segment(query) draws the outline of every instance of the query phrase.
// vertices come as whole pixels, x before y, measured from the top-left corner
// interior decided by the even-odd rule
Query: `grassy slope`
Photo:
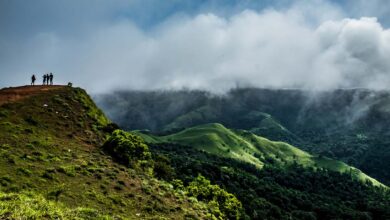
[[[196,216],[200,218],[205,215],[205,209],[198,203],[194,204],[172,190],[170,184],[155,179],[138,173],[112,161],[110,157],[105,155],[98,146],[102,145],[106,134],[101,130],[109,121],[82,89],[61,88],[0,106],[0,218],[17,218],[21,216],[29,216],[33,218],[56,218],[56,216],[64,218],[91,218],[109,216],[124,216],[131,219],[140,217],[151,218],[158,216],[169,218],[183,218],[187,215]]]
[[[98,211],[94,209],[88,208],[76,207],[78,208],[69,208],[58,202],[48,200],[41,195],[32,192],[12,193],[6,193],[0,192],[0,217],[7,219],[111,219],[112,217],[108,215],[103,215]]]
[[[231,128],[237,128],[247,130],[257,135],[266,137],[272,140],[284,141],[294,145],[300,143],[300,139],[282,125],[270,115],[259,111],[251,111],[243,113],[236,113],[233,120],[231,114],[227,117],[221,112],[211,106],[206,105],[176,118],[173,122],[164,127],[164,131],[170,133],[181,129],[203,124],[214,123],[221,123]]]
[[[283,142],[274,142],[245,131],[233,131],[224,127],[223,125],[213,123],[189,128],[177,133],[160,137],[136,132],[140,135],[148,142],[154,143],[163,142],[170,142],[188,146],[192,146],[210,153],[217,155],[236,159],[251,163],[261,168],[263,164],[270,160],[287,165],[295,162],[302,165],[342,172],[350,172],[352,176],[363,181],[369,180],[375,185],[382,185],[381,183],[361,172],[361,171],[342,162],[322,157],[313,156],[295,147]]]

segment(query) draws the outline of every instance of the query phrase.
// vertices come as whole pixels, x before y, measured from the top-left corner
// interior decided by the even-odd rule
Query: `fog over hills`
[[[342,219],[377,220],[390,219],[390,5],[388,0],[260,0],[82,0],[0,0],[0,219],[222,219],[315,220]]]
[[[120,88],[141,90],[190,88],[224,92],[237,86],[246,86],[268,88],[296,88],[325,89],[362,87],[373,89],[387,89],[389,82],[390,35],[387,13],[390,7],[386,1],[347,1],[343,2],[318,0],[308,2],[299,0],[267,1],[184,1],[171,4],[153,0],[143,1],[117,1],[110,3],[103,1],[68,1],[57,4],[44,0],[27,3],[18,0],[0,2],[0,61],[1,87],[28,81],[31,73],[55,72],[55,82],[66,83],[70,81],[94,93],[98,93]]]
[[[385,183],[390,183],[390,173],[388,172],[390,153],[388,145],[390,138],[388,127],[390,115],[390,93],[386,91],[376,91],[364,89],[353,89],[316,92],[305,90],[289,90],[243,88],[233,90],[223,95],[217,95],[203,91],[154,91],[150,92],[132,91],[121,91],[95,97],[96,102],[108,115],[115,122],[127,130],[146,129],[157,134],[171,134],[189,127],[210,123],[221,123],[229,128],[244,129],[275,141],[283,141],[310,152],[342,160],[361,169],[370,175],[377,178]]]

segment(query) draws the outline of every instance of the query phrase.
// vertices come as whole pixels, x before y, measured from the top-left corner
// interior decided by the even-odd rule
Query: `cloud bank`
[[[257,87],[325,89],[363,87],[373,89],[387,89],[390,82],[390,30],[383,28],[375,17],[364,17],[352,19],[344,18],[343,12],[332,5],[319,1],[323,7],[320,11],[315,5],[294,4],[291,8],[284,10],[269,9],[260,11],[246,10],[227,16],[220,16],[215,13],[199,13],[193,16],[178,14],[172,16],[148,30],[141,28],[130,19],[124,18],[88,25],[76,34],[70,35],[56,31],[42,30],[24,39],[11,42],[0,35],[0,75],[7,79],[7,83],[15,83],[28,80],[28,73],[50,71],[56,73],[57,80],[64,83],[70,81],[93,92],[103,92],[114,89],[132,89],[141,90],[190,88],[191,89],[205,89],[217,92],[221,92],[236,86],[250,86]]]

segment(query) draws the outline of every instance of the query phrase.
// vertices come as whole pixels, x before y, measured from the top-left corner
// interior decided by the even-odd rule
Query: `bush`
[[[33,173],[31,171],[25,168],[17,168],[17,172],[26,176],[29,176]]]
[[[113,123],[110,123],[102,127],[102,130],[105,132],[111,133],[116,130],[120,128],[117,124]]]
[[[27,123],[31,125],[36,126],[39,124],[37,120],[36,120],[31,116],[29,116],[24,119]]]
[[[64,185],[61,185],[52,190],[48,192],[47,197],[48,199],[58,201],[61,194],[63,194],[65,192]]]
[[[210,210],[217,219],[240,219],[241,215],[243,211],[241,202],[232,194],[227,192],[223,189],[222,189],[217,185],[212,185],[209,180],[200,175],[192,181],[187,188],[187,195],[195,197],[199,200],[207,203]]]
[[[4,118],[8,116],[8,111],[4,110],[0,110],[0,118],[3,117],[4,117]]]
[[[149,148],[144,142],[143,139],[138,136],[132,134],[121,130],[115,130],[104,144],[103,149],[108,153],[116,160],[126,166],[134,168],[140,168],[144,169],[152,168],[151,155]]]
[[[61,173],[66,174],[68,176],[72,177],[76,176],[76,171],[74,166],[61,166],[57,168],[57,171]]]
[[[170,164],[170,160],[165,156],[158,154],[154,156],[154,173],[157,178],[166,180],[168,181],[172,180],[175,175],[175,171]]]

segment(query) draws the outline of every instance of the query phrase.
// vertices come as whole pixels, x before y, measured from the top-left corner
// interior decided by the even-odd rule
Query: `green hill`
[[[250,163],[261,169],[267,161],[271,161],[286,165],[296,163],[306,167],[312,167],[316,169],[325,169],[345,173],[350,173],[352,177],[364,181],[371,181],[374,185],[383,186],[381,183],[361,172],[361,171],[342,162],[323,157],[313,156],[308,153],[303,151],[284,142],[275,142],[246,131],[240,130],[235,131],[228,129],[222,125],[214,123],[192,127],[176,133],[165,136],[158,136],[136,132],[141,136],[149,143],[174,143],[186,146],[190,146],[218,156],[231,158]]]
[[[30,86],[0,90],[0,219],[190,219],[371,219],[387,219],[390,215],[388,208],[390,204],[389,191],[379,183],[358,170],[343,163],[324,157],[313,156],[286,143],[272,141],[252,133],[252,128],[257,128],[264,132],[270,131],[280,134],[289,131],[270,115],[255,111],[243,114],[241,122],[253,123],[246,126],[249,131],[229,129],[220,124],[214,123],[185,128],[172,127],[168,134],[160,135],[138,132],[149,144],[136,135],[118,129],[93,102],[84,90],[78,88],[62,87]]]
[[[316,167],[311,164],[322,167],[338,164],[324,158],[315,158],[287,144],[271,141],[241,130],[230,130],[219,124],[209,124],[183,130],[167,135],[172,139],[161,142],[159,136],[148,135],[150,144],[146,145],[142,139],[130,133],[119,130],[102,113],[83,90],[64,87],[28,87],[28,91],[23,88],[12,88],[0,94],[0,218],[13,219],[24,218],[39,219],[43,218],[84,219],[108,218],[121,219],[324,219],[386,219],[390,214],[387,208],[390,204],[389,193],[382,187],[374,187],[371,182],[363,182],[351,177],[351,172],[342,173]],[[283,130],[283,126],[271,117],[257,111],[248,115],[248,121],[253,117],[265,120],[264,124]],[[178,145],[170,142],[173,138],[189,144]],[[154,109],[152,114],[159,115],[158,109]],[[207,139],[214,145],[204,144]]]
[[[390,134],[387,129],[390,122],[390,91],[384,91],[361,89],[344,89],[325,91],[313,91],[294,89],[276,89],[236,88],[222,95],[214,95],[207,92],[197,91],[120,91],[96,97],[97,102],[108,115],[112,119],[127,130],[137,130],[148,129],[154,133],[165,134],[175,133],[186,128],[209,123],[220,123],[230,128],[247,130],[274,141],[283,141],[313,154],[324,156],[341,161],[354,166],[383,183],[390,185]]]
[[[225,116],[221,116],[221,110],[213,106],[207,105],[188,113],[182,115],[178,117],[172,122],[165,126],[162,130],[168,133],[197,125],[211,123],[211,122],[215,123],[216,122],[231,125],[232,127],[247,130],[259,135],[264,135],[274,140],[282,140],[288,142],[299,143],[300,139],[282,125],[269,114],[263,112],[257,111],[241,112],[233,117],[229,114]],[[239,124],[237,123],[239,120]]]
[[[110,155],[103,151],[102,146],[106,138],[115,127],[96,106],[84,90],[78,88],[60,87],[36,87],[11,88],[6,90],[0,90],[2,102],[0,106],[0,219],[116,219],[148,219],[156,217],[171,219],[197,218],[204,219],[210,212],[207,204],[190,199],[186,194],[177,192],[169,182],[159,180],[145,172],[128,167],[114,161]]]
[[[230,130],[219,124],[207,124],[186,129],[177,133],[164,136],[159,136],[137,132],[150,144],[152,152],[162,156],[166,162],[174,168],[166,177],[176,178],[186,182],[191,181],[196,175],[200,174],[208,178],[236,196],[242,202],[247,219],[388,219],[390,215],[388,208],[390,204],[390,191],[381,184],[367,176],[358,170],[349,166],[344,163],[323,157],[315,157],[286,143],[270,141],[246,131]]]

